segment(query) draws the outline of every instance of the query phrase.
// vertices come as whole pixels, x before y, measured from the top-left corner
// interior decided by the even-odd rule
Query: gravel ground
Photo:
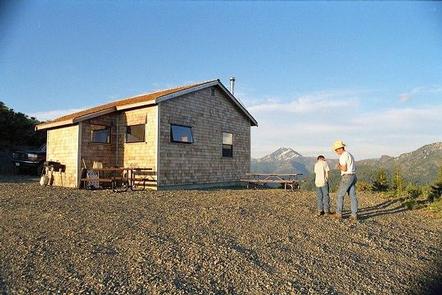
[[[0,293],[9,294],[73,293],[188,294],[429,294],[436,292],[436,285],[441,279],[442,220],[432,218],[426,210],[405,211],[398,202],[384,200],[381,195],[360,193],[361,220],[356,224],[347,219],[340,221],[327,217],[315,217],[314,196],[313,192],[288,192],[281,190],[237,190],[142,192],[113,193],[109,191],[88,191],[48,187],[43,189],[35,182],[24,182],[19,179],[3,179],[0,184]]]

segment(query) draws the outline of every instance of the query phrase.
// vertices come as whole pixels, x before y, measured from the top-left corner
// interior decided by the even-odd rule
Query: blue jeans
[[[342,214],[343,207],[344,197],[347,192],[350,197],[351,201],[351,209],[352,215],[356,215],[357,214],[358,206],[358,202],[356,196],[356,189],[355,185],[357,181],[356,175],[352,174],[348,175],[344,174],[345,175],[342,175],[341,179],[337,193],[337,198],[336,213],[341,214]]]
[[[317,207],[319,212],[324,212],[328,213],[330,210],[329,211],[330,205],[329,190],[329,186],[328,181],[324,186],[320,187],[317,187]]]

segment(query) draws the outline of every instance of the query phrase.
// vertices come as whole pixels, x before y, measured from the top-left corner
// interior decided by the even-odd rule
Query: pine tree
[[[387,176],[385,169],[379,169],[377,173],[376,177],[372,184],[372,187],[373,191],[387,191],[389,188],[389,184]]]
[[[398,196],[402,194],[406,185],[405,184],[405,180],[402,175],[399,167],[395,167],[392,179],[392,188]]]
[[[29,117],[22,113],[16,112],[8,107],[0,100],[0,150],[13,148],[15,146],[25,145],[34,146],[38,146],[46,141],[46,132],[36,132],[33,127],[40,122],[35,117]]]
[[[441,186],[442,186],[442,165],[441,167],[440,165],[439,170],[438,176],[435,182],[435,184],[437,184]]]
[[[442,165],[439,169],[438,177],[437,177],[435,182],[431,187],[431,191],[428,197],[429,201],[431,201],[431,202],[440,198],[442,194]]]

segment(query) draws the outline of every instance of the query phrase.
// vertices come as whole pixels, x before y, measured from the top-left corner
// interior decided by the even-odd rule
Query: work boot
[[[329,216],[334,214],[334,212],[329,211],[325,211],[324,214],[325,216]]]
[[[318,211],[316,215],[318,217],[322,216],[324,213],[323,211]]]

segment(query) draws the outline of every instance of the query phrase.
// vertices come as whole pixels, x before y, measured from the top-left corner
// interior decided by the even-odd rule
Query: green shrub
[[[407,209],[411,210],[415,207],[416,203],[417,203],[415,199],[409,199],[405,201],[404,200],[403,204]]]
[[[430,190],[428,194],[428,200],[429,202],[433,202],[438,200],[441,198],[442,192],[442,165],[439,170],[438,176],[435,182],[430,188]]]
[[[371,186],[372,187],[372,191],[379,192],[383,192],[388,191],[389,187],[390,187],[386,172],[384,169],[380,169],[377,173],[375,178]]]
[[[358,181],[356,185],[357,189],[357,190],[362,191],[371,191],[372,189],[372,185],[369,183],[365,181],[361,180],[362,181]]]
[[[441,198],[442,190],[442,185],[438,185],[436,184],[432,186],[431,187],[431,188],[429,192],[428,191],[428,196],[427,198],[429,202],[433,202],[438,200]]]
[[[399,168],[397,167],[396,167],[392,176],[392,181],[391,179],[392,186],[392,190],[394,190],[395,194],[398,196],[402,195],[406,186],[406,182]]]
[[[405,190],[408,198],[415,200],[416,199],[422,194],[422,188],[416,185],[412,184],[408,184]]]
[[[439,198],[433,202],[429,205],[429,210],[434,213],[437,217],[442,218],[442,199],[440,198]]]

